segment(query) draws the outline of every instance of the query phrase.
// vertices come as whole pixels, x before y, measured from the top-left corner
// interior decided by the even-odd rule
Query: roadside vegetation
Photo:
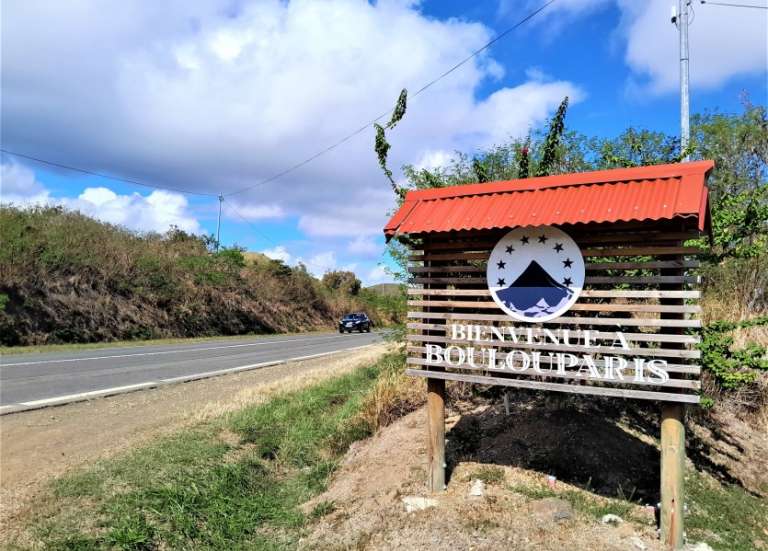
[[[379,297],[375,291],[367,292],[352,272],[331,272],[321,281],[312,276],[303,265],[292,267],[257,253],[247,253],[236,247],[216,250],[215,241],[208,237],[192,235],[172,227],[166,234],[138,234],[59,207],[18,208],[4,205],[0,209],[0,234],[4,243],[0,251],[0,345],[11,346],[62,343],[83,343],[306,331],[334,328],[338,317],[349,311],[364,310],[379,324],[393,323],[398,316],[391,310],[378,312]]]
[[[389,426],[397,435],[397,422],[424,403],[424,387],[402,376],[403,352],[391,352],[374,364],[300,390],[279,393],[266,402],[217,416],[118,456],[82,468],[51,482],[37,499],[36,507],[5,543],[9,549],[293,549],[308,545],[325,519],[354,517],[357,506],[325,495],[351,444]],[[562,479],[554,489],[547,487],[543,457],[557,457],[543,446],[557,446],[558,436],[550,431],[562,424],[540,395],[515,395],[516,412],[509,419],[486,408],[500,408],[494,392],[450,383],[450,410],[463,418],[448,434],[453,474],[443,514],[452,514],[452,506],[464,507],[466,491],[471,480],[482,480],[496,497],[464,520],[463,529],[487,539],[497,530],[508,530],[505,516],[522,514],[504,503],[532,504],[546,498],[560,498],[570,503],[584,529],[595,529],[604,514],[617,514],[638,533],[652,533],[653,523],[634,491],[606,493],[603,480]],[[710,543],[717,549],[750,550],[765,540],[767,501],[736,485],[723,485],[694,465],[687,477],[689,538]],[[529,465],[513,454],[498,467],[483,455],[497,449],[506,438],[518,438],[516,426],[524,427],[531,422],[541,425],[541,432],[518,451],[535,463]],[[602,448],[589,439],[576,456],[567,449],[568,461],[600,473],[612,452],[625,444],[605,441]],[[393,451],[402,455],[403,464],[388,464],[387,469],[399,469],[403,482],[415,477],[416,491],[423,487],[421,444],[409,438],[410,451]],[[405,522],[397,491],[387,506],[399,512],[386,514],[393,523]],[[632,456],[638,470],[654,469],[652,452],[648,457]],[[613,438],[588,429],[591,439]],[[580,422],[576,420],[563,430],[570,432]],[[592,411],[591,418],[611,422]],[[428,516],[417,522],[429,526]],[[360,537],[365,541],[365,522]],[[517,528],[528,530],[524,521]],[[365,469],[382,468],[366,464]]]
[[[333,503],[320,504],[311,511],[302,511],[299,506],[323,491],[350,444],[375,432],[375,420],[364,412],[377,400],[376,383],[399,369],[404,359],[400,353],[390,353],[375,364],[302,390],[280,394],[265,403],[236,411],[157,441],[152,444],[63,477],[53,483],[47,496],[41,501],[25,535],[12,544],[18,548],[41,546],[46,549],[225,549],[293,549],[311,519],[332,511]]]

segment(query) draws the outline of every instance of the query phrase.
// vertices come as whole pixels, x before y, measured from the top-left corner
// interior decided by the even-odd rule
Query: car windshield
[[[342,319],[349,321],[353,321],[358,319],[362,319],[362,315],[358,314],[350,314],[346,316]]]

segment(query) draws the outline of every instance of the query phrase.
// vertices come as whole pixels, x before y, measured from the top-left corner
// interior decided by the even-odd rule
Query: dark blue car
[[[339,321],[339,331],[340,333],[356,331],[361,332],[370,332],[372,323],[365,313],[353,313],[345,316]]]

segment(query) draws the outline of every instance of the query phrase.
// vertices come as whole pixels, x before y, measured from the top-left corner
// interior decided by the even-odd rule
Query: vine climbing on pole
[[[376,131],[374,148],[377,155],[379,164],[385,175],[389,180],[395,193],[400,197],[404,197],[404,190],[399,186],[395,182],[392,171],[388,168],[387,163],[388,153],[391,147],[386,138],[386,131],[393,129],[405,114],[407,106],[407,90],[403,89],[400,94],[390,120],[383,126],[377,123],[373,125]]]

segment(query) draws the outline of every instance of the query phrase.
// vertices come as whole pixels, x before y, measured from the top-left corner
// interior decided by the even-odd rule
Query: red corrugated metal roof
[[[706,178],[714,166],[712,161],[694,162],[608,170],[450,187],[408,192],[403,204],[383,229],[387,237],[402,234],[507,228],[521,226],[673,219],[679,217],[696,217],[700,231],[709,221],[708,212]]]

